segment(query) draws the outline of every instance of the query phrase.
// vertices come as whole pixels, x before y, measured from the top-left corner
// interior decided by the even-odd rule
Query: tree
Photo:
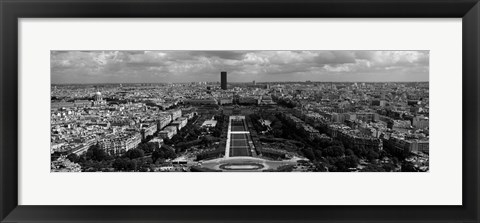
[[[55,153],[51,154],[51,161],[57,160],[62,154],[59,152],[53,152]]]
[[[139,149],[131,149],[133,150],[129,150],[130,154],[128,157],[131,159],[134,159],[142,157],[146,154],[145,153],[143,150]]]
[[[163,140],[164,144],[170,145],[173,145],[174,143],[171,139],[167,138],[163,139],[164,141]]]
[[[331,140],[330,142],[332,146],[338,146],[343,148],[344,146],[342,142],[338,140]]]
[[[137,171],[138,167],[139,169],[139,164],[137,160],[129,160],[127,164],[127,169],[131,171],[134,170],[132,171]]]
[[[312,141],[313,145],[314,143],[317,147],[324,148],[334,145],[341,145],[343,146],[339,141],[333,140],[322,138],[316,138]]]
[[[399,162],[399,161],[397,157],[393,157],[392,160],[393,164],[397,165]]]
[[[214,138],[210,136],[206,135],[208,136],[203,136],[201,139],[199,144],[201,144],[205,146],[209,146],[210,145],[215,141],[216,141],[216,138]]]
[[[134,159],[139,158],[144,156],[144,151],[141,149],[133,149],[126,152],[125,157],[127,157],[131,159]]]
[[[165,160],[166,159],[174,159],[176,156],[175,152],[171,149],[167,148],[158,148],[160,149],[156,149],[152,154],[152,161],[154,164],[157,160],[161,159]]]
[[[71,162],[78,163],[79,159],[80,159],[79,156],[74,153],[70,153],[72,154],[69,154],[66,158],[70,160]]]
[[[316,162],[314,163],[315,169],[313,169],[317,172],[324,172],[328,171],[328,169],[326,165],[324,163],[320,162]]]
[[[149,136],[145,136],[147,137],[143,140],[141,141],[144,143],[148,142],[154,138],[154,136],[152,135],[147,135]]]
[[[380,150],[382,151],[378,151],[379,157],[379,158],[383,158],[388,157],[388,153],[384,150]]]
[[[364,146],[356,145],[354,146],[353,146],[352,150],[355,154],[356,156],[361,157],[365,157],[367,155],[367,151]]]
[[[344,148],[340,146],[334,145],[335,146],[330,146],[326,148],[323,152],[323,153],[325,156],[336,157],[340,157],[344,155],[345,153],[345,152]]]
[[[396,167],[397,166],[392,163],[384,163],[386,164],[382,164],[382,168],[385,169],[386,172],[391,172],[395,170]]]
[[[83,166],[83,165],[81,164],[86,162],[86,153],[84,153],[80,155],[78,161],[79,164]]]
[[[108,160],[112,158],[102,149],[101,150],[98,144],[97,144],[95,145],[90,146],[86,153],[86,159],[88,160],[92,160],[97,161]]]
[[[347,163],[345,159],[346,158],[337,158],[334,164],[336,168],[336,171],[339,172],[347,172],[348,170]]]
[[[317,161],[318,160],[322,158],[322,151],[318,149],[314,150],[314,154]]]
[[[409,162],[403,162],[401,166],[401,172],[418,172],[417,168],[411,163]]]
[[[214,128],[212,135],[215,137],[220,137],[222,132],[220,128]]]
[[[280,130],[283,129],[283,125],[281,121],[277,119],[278,120],[273,121],[271,125],[272,129],[276,129]]]
[[[142,159],[141,162],[139,169],[140,172],[148,172],[153,170],[154,169],[154,165],[152,165],[153,162],[151,158],[145,158],[147,159]]]
[[[165,153],[164,158],[167,159],[172,159],[176,158],[176,155],[174,150],[172,149],[168,149],[167,147],[164,151],[164,155]]]
[[[114,170],[120,171],[124,171],[128,170],[128,164],[129,160],[126,158],[118,158],[113,162],[112,167],[116,169]]]
[[[350,155],[345,157],[346,165],[349,168],[355,168],[357,167],[359,163],[359,158],[354,155]]]
[[[350,149],[346,149],[345,152],[346,157],[347,156],[352,156],[356,154]]]
[[[315,159],[315,156],[311,148],[306,148],[302,149],[302,151],[306,158],[307,158],[312,161],[316,160]]]
[[[369,162],[371,162],[379,158],[379,154],[373,151],[374,150],[369,150],[367,153],[366,158],[367,158]]]
[[[289,99],[287,99],[279,98],[277,102],[280,105],[284,106],[288,108],[293,108],[297,106],[297,103],[296,102]]]
[[[151,155],[153,163],[155,163],[158,159],[162,157],[162,152],[157,150],[156,150],[152,153],[152,157]]]
[[[159,146],[158,142],[148,142],[146,143],[142,143],[137,146],[137,149],[141,149],[142,150],[147,154],[148,154],[152,153],[155,149],[159,147]]]
[[[361,170],[359,171],[362,172],[386,172],[386,170],[380,165],[375,164],[371,164],[367,166]]]

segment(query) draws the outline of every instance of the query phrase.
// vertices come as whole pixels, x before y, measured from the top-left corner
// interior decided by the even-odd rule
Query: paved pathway
[[[246,127],[245,118],[245,116],[229,116],[229,121],[227,135],[225,150],[225,158],[231,157],[234,154],[230,154],[231,140],[232,140],[231,135],[234,134],[250,134],[250,133]],[[243,119],[243,123],[245,127],[244,127],[246,131],[233,131],[232,128],[232,119],[234,119],[237,118]],[[248,144],[248,139],[247,141],[247,146]],[[249,150],[251,149],[250,147]]]

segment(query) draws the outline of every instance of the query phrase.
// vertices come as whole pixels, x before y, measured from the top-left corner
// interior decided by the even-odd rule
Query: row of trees
[[[126,157],[119,157],[113,162],[112,166],[115,170],[116,171],[135,171],[145,172],[149,171],[154,168],[153,162],[151,158],[131,159],[130,159]]]
[[[87,161],[108,161],[114,159],[113,157],[106,152],[104,150],[100,149],[98,144],[90,146],[86,153],[85,153],[80,156],[77,155],[73,153],[70,154],[66,157],[71,161],[77,163],[83,163]]]
[[[227,122],[226,123],[227,118],[225,115],[221,114],[222,115],[215,115],[214,118],[217,122],[216,126],[212,129],[211,128],[212,134],[212,136],[206,136],[202,137],[201,141],[199,145],[200,145],[205,148],[212,148],[212,143],[221,141],[219,137],[221,137],[224,130],[226,128]],[[196,160],[202,160],[220,157],[224,155],[224,147],[222,146],[226,145],[221,143],[213,150],[205,151],[203,151],[196,156]],[[199,172],[202,170],[198,169],[192,168],[192,172]]]
[[[148,142],[150,139],[145,140],[141,143],[136,148],[119,155],[111,155],[96,145],[91,146],[86,152],[80,156],[71,153],[67,158],[73,162],[79,163],[84,171],[147,171],[153,169],[156,163],[160,163],[169,159],[173,159],[180,153],[194,145],[208,146],[220,139],[208,136],[205,136],[199,139],[198,138],[202,131],[199,127],[189,123],[175,136],[171,140],[167,139],[164,140],[165,145],[160,149],[157,142]],[[217,125],[218,130],[221,134],[222,125],[225,117],[223,115],[219,116],[215,116],[219,125]],[[178,151],[176,151],[168,145],[175,145]],[[58,156],[52,156],[52,158],[58,158]]]
[[[174,150],[168,146],[163,146],[166,148],[158,148],[154,151],[153,152],[151,156],[152,158],[153,163],[155,163],[158,161],[164,162],[164,161],[168,159],[172,159],[176,158],[176,155]]]
[[[176,144],[176,146],[177,152],[181,152],[186,151],[186,150],[195,146],[197,146],[201,148],[202,149],[210,146],[215,142],[217,142],[221,140],[218,138],[206,135],[196,140],[180,142],[181,143]]]
[[[281,120],[285,121],[276,127],[282,128],[275,132],[281,133],[281,137],[284,138],[296,140],[303,142],[304,146],[301,150],[304,156],[314,163],[316,170],[317,171],[346,172],[351,168],[355,168],[358,166],[361,156],[350,149],[346,149],[342,142],[337,140],[321,138],[316,138],[312,140],[309,139],[299,131],[290,123],[284,120],[280,114],[277,114],[276,118],[281,122]]]
[[[283,138],[302,142],[305,145],[300,150],[304,156],[313,162],[317,171],[339,171],[343,172],[348,171],[352,168],[358,167],[361,159],[369,162],[363,170],[370,172],[378,171],[387,172],[396,170],[397,166],[401,164],[401,170],[411,172],[417,169],[409,163],[403,160],[411,154],[403,152],[390,149],[390,145],[384,144],[384,151],[374,147],[369,147],[362,145],[355,145],[351,144],[345,145],[340,141],[333,139],[318,139],[310,140],[300,132],[296,130],[295,126],[283,119],[282,115],[278,113],[274,116],[269,116],[268,119],[273,121],[271,126],[273,136],[279,138]],[[258,115],[251,115],[252,120],[258,120],[262,117]],[[326,133],[325,129],[317,129],[322,133]],[[386,158],[386,162],[377,162]]]
[[[215,115],[214,118],[217,122],[216,126],[212,129],[212,136],[216,137],[220,137],[222,134],[224,128],[226,124],[226,121],[225,123],[226,116],[224,115]]]
[[[267,127],[261,124],[260,121],[262,118],[271,122],[270,126],[272,129],[271,134],[273,137],[280,138],[289,138],[288,134],[284,130],[284,126],[282,122],[276,115],[272,114],[268,114],[263,117],[257,114],[253,114],[249,116],[252,120],[252,122],[254,127],[257,132],[261,132],[267,130]]]
[[[116,171],[138,171],[142,172],[153,171],[157,163],[163,163],[167,159],[174,159],[176,156],[175,152],[167,146],[163,146],[167,148],[155,148],[152,153],[150,157],[146,156],[143,150],[139,148],[127,151],[124,155],[115,159],[112,166]]]
[[[79,156],[73,153],[68,155],[67,158],[71,161],[80,164],[84,171],[147,171],[153,169],[153,165],[158,161],[164,162],[167,159],[174,159],[176,156],[175,152],[170,148],[159,148],[157,143],[150,142],[146,143],[142,143],[136,148],[128,151],[120,155],[114,156],[111,155],[106,152],[97,145],[90,146],[87,152]],[[146,153],[151,154],[151,157],[146,156]]]
[[[289,108],[293,108],[298,106],[299,104],[299,103],[294,101],[294,100],[282,98],[273,98],[276,102],[279,105]]]
[[[189,122],[186,126],[179,131],[178,131],[176,135],[171,138],[173,139],[164,138],[164,143],[168,145],[175,145],[181,142],[188,141],[190,141],[198,139],[199,135],[201,135],[202,131],[199,127]]]
[[[114,157],[110,155],[106,152],[100,148],[98,144],[89,147],[86,153],[79,156],[73,153],[68,155],[67,158],[71,161],[80,164],[82,168],[82,171],[94,171],[92,172],[101,171],[108,171],[114,159]]]
[[[335,140],[323,139],[316,139],[311,142],[309,147],[305,147],[302,151],[305,156],[314,163],[317,171],[345,172],[352,168],[356,168],[359,163],[359,158],[353,151],[349,149],[345,149],[343,145],[340,141]]]
[[[156,149],[160,147],[159,143],[157,142],[148,142],[146,143],[142,143],[137,146],[137,149],[143,150],[146,155],[150,154]]]
[[[257,132],[262,132],[267,130],[267,126],[261,124],[260,122],[261,116],[257,114],[254,113],[254,114],[249,115],[252,123],[253,125],[253,126]]]

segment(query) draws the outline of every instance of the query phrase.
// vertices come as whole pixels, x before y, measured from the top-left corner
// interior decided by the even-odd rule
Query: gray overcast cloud
[[[361,82],[384,81],[429,81],[429,51],[51,51],[51,80],[53,84],[78,83],[127,83],[192,82],[204,81],[215,82],[220,80],[220,71],[228,71],[228,82],[250,82],[254,80],[258,82],[273,81],[314,81],[339,82],[346,81]]]

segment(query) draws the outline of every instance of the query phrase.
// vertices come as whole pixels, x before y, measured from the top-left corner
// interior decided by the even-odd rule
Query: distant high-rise
[[[221,89],[226,90],[227,90],[227,72],[223,71],[221,73]]]

